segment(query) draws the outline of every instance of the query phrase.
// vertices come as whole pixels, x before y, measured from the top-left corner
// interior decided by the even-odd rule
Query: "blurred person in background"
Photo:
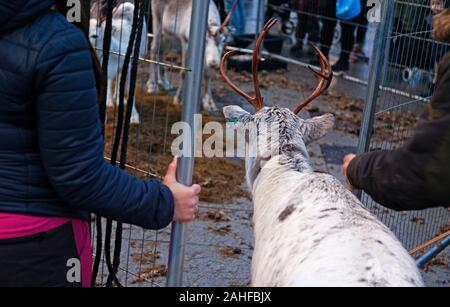
[[[235,30],[235,35],[239,36],[245,34],[246,26],[246,17],[245,0],[240,0],[237,5],[236,9],[233,14],[231,19],[230,24]],[[229,12],[232,8],[235,2],[235,0],[226,0],[226,11],[228,11]]]
[[[341,29],[341,51],[337,62],[333,66],[333,71],[338,75],[345,73],[350,69],[350,55],[355,47],[355,31],[357,26],[363,27],[362,18],[366,18],[367,3],[366,0],[361,0],[361,13],[353,19],[346,21],[342,20],[340,21]],[[336,16],[336,7],[337,1],[323,0],[319,0],[319,13],[321,16],[323,26],[320,35],[320,47],[325,56],[329,57],[330,50],[335,37],[335,31],[338,20]],[[363,29],[359,35],[359,40],[363,41],[365,36],[365,32]],[[318,65],[319,63],[317,59],[313,59],[311,64]]]
[[[292,8],[297,11],[298,23],[296,29],[296,44],[292,46],[290,51],[292,56],[299,58],[303,56],[304,44],[304,40],[308,34],[308,41],[317,45],[319,43],[320,37],[319,20],[317,15],[318,13],[318,2],[310,0],[292,0]],[[307,55],[314,55],[314,49],[307,47]]]
[[[274,18],[276,14],[277,15],[281,18],[282,23],[281,24],[281,32],[284,34],[289,34],[288,28],[288,24],[290,20],[291,11],[292,9],[291,4],[291,0],[268,0],[265,17],[265,23],[269,21],[273,16]]]
[[[335,35],[335,28],[337,23],[336,14],[336,0],[318,0],[318,10],[322,24],[320,35],[320,46],[321,50],[327,58],[329,58],[329,54]],[[316,65],[320,64],[318,60],[315,57],[311,62],[311,64]]]
[[[367,14],[370,8],[368,4],[367,0],[362,0],[361,3],[362,11],[360,15],[354,20],[358,25],[356,31],[356,41],[353,47],[353,49],[350,55],[350,62],[355,63],[360,61],[367,62],[369,60],[366,55],[364,51],[364,47],[365,43],[367,30],[368,26],[368,21]]]
[[[213,0],[219,11],[222,22],[223,21],[226,19],[227,15],[225,1],[227,0]]]

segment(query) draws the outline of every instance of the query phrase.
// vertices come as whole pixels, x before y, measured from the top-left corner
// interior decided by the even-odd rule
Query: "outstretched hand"
[[[174,222],[190,222],[194,220],[197,212],[197,208],[199,201],[199,195],[201,191],[201,185],[195,184],[190,187],[188,187],[178,182],[176,177],[178,157],[175,157],[168,167],[166,175],[162,183],[167,186],[171,191],[175,199],[175,203]]]
[[[348,178],[347,171],[349,166],[352,161],[356,156],[355,154],[349,154],[344,157],[342,169],[342,175],[344,176],[345,180],[351,190],[353,187],[350,182]]]

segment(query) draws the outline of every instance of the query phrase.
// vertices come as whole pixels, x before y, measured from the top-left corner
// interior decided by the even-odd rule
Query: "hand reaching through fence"
[[[176,178],[178,156],[177,158],[176,156],[169,166],[165,177],[162,183],[169,187],[174,197],[175,203],[174,222],[190,222],[194,220],[197,212],[197,208],[199,201],[199,195],[201,191],[201,187],[197,184],[195,184],[190,187],[188,187],[178,182]]]
[[[344,176],[345,180],[351,190],[353,188],[347,176],[347,170],[349,166],[352,161],[356,156],[355,154],[349,154],[344,157],[344,159],[342,169],[342,175]]]
[[[366,192],[377,202],[385,207],[399,211],[419,210],[436,207],[448,207],[450,200],[450,193],[448,188],[450,180],[450,169],[449,165],[450,149],[450,96],[448,90],[450,82],[450,52],[441,59],[437,75],[436,89],[430,103],[427,114],[416,127],[412,137],[400,147],[394,150],[380,150],[362,154],[352,158],[347,156],[344,162],[344,173],[351,185]],[[441,15],[435,24],[435,31],[443,42],[448,44],[450,40],[450,28],[447,23],[439,22],[440,18],[445,18],[446,15]]]

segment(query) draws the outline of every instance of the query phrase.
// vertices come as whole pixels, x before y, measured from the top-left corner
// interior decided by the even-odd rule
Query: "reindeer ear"
[[[91,9],[92,14],[94,14],[90,16],[96,16],[99,21],[99,26],[105,19],[106,21],[108,10],[108,5],[107,1],[102,1],[104,0],[100,1],[99,1],[93,4],[93,6]]]
[[[99,20],[99,25],[105,18],[106,20],[107,9],[107,5],[106,5],[103,3],[96,1],[98,2],[95,2],[91,5],[90,14],[91,19],[95,19]]]
[[[232,106],[227,106],[223,108],[223,112],[226,119],[231,120],[238,120],[245,116],[247,116],[251,114],[239,106],[234,105]]]
[[[134,11],[135,7],[132,3],[126,2],[117,7],[113,12],[113,18],[123,19],[128,20],[131,24],[133,21]]]
[[[91,18],[95,18],[95,16],[96,16],[99,9],[98,4],[98,2],[94,2],[91,6],[90,10]]]
[[[326,115],[316,117],[303,121],[300,128],[302,133],[305,144],[308,144],[314,141],[318,140],[323,137],[334,128],[335,124],[335,119],[334,115],[330,114],[324,114]]]

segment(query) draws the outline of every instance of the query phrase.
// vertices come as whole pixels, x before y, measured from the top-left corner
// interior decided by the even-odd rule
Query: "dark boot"
[[[349,71],[350,67],[349,66],[349,61],[344,59],[340,59],[336,64],[332,66],[333,72],[337,75],[342,74]]]

